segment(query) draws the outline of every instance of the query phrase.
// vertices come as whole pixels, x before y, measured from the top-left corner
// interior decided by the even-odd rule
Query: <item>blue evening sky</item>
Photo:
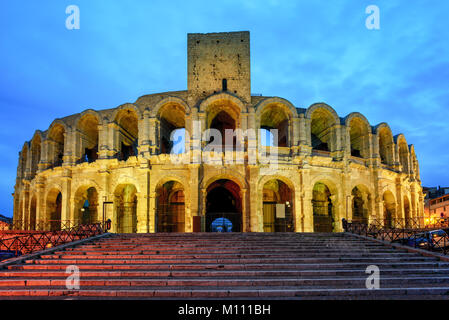
[[[298,107],[305,108],[316,102],[327,102],[341,117],[358,110],[374,125],[387,121],[395,134],[403,133],[409,144],[414,144],[420,164],[422,181],[424,186],[449,185],[449,80],[449,0],[428,0],[400,1],[391,0],[253,1],[161,1],[39,0],[1,0],[0,5],[0,146],[0,213],[12,217],[13,202],[11,194],[14,190],[18,153],[26,140],[31,140],[35,129],[46,130],[54,119],[77,113],[89,108],[98,109],[111,108],[127,102],[134,102],[140,95],[175,90],[185,90],[187,85],[186,62],[187,33],[249,30],[251,38],[251,58],[252,92],[286,98]],[[80,30],[66,30],[66,7],[73,4],[79,6],[81,17]],[[367,30],[365,8],[372,3],[380,8],[380,30]]]

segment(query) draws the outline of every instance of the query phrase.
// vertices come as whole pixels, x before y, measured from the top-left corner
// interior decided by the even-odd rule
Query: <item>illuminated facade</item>
[[[409,145],[402,134],[394,136],[386,122],[372,127],[364,116],[356,112],[342,118],[326,103],[316,103],[305,109],[296,107],[284,98],[251,95],[249,32],[188,34],[188,90],[141,96],[137,101],[106,110],[89,110],[54,121],[46,131],[36,131],[31,141],[25,143],[20,153],[14,197],[14,222],[23,225],[23,229],[59,229],[68,221],[73,224],[112,219],[112,232],[166,232],[227,231],[261,232],[290,231],[302,232],[323,231],[342,231],[341,218],[365,220],[422,217],[424,208],[418,163],[413,145]],[[232,136],[230,151],[220,152],[207,150],[208,140],[194,132],[199,125],[201,129],[216,129],[225,136],[226,129],[254,129],[255,135]],[[172,134],[186,131],[184,152],[173,153]],[[276,146],[265,146],[261,138],[261,131],[277,129],[273,137]],[[266,151],[273,156],[268,164],[261,155]],[[228,155],[242,161],[225,161]]]

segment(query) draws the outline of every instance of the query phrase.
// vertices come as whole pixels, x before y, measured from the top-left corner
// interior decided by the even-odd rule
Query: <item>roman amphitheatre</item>
[[[341,116],[331,106],[321,102],[307,106],[295,106],[286,99],[251,94],[249,32],[188,34],[188,61],[187,90],[150,94],[107,110],[90,109],[55,120],[46,129],[36,130],[30,141],[25,142],[19,156],[14,198],[14,224],[18,230],[59,230],[72,225],[111,220],[111,233],[193,232],[231,231],[236,232],[342,232],[342,219],[381,222],[392,225],[396,219],[411,219],[423,216],[423,198],[418,162],[413,145],[409,144],[403,134],[394,134],[387,123],[371,124],[359,111]],[[228,129],[254,130],[255,135],[235,136],[221,153],[206,149],[207,141],[192,133],[196,122],[204,129],[216,129],[224,136]],[[180,151],[172,152],[175,145],[172,136],[183,136]],[[264,153],[275,155],[269,164],[261,160]],[[227,162],[225,157],[238,158],[243,161]],[[267,144],[263,136],[275,140]]]

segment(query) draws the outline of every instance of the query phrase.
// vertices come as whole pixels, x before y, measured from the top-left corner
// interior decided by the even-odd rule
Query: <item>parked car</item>
[[[440,249],[444,247],[449,247],[449,235],[445,230],[439,229],[438,230],[434,230],[416,234],[413,236],[403,239],[399,239],[392,242],[398,242],[402,244],[414,247],[431,250],[435,250]]]
[[[21,255],[21,253],[20,251],[16,252],[17,251],[4,250],[0,250],[0,261],[16,257],[20,255]]]

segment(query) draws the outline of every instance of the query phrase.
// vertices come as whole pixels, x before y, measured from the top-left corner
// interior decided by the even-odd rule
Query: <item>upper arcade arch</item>
[[[60,166],[63,162],[63,158],[65,150],[65,136],[67,131],[66,127],[63,123],[59,122],[53,122],[48,131],[46,140],[47,144],[48,161],[50,166]]]
[[[369,158],[371,153],[370,148],[370,137],[371,127],[367,119],[361,114],[357,112],[349,114],[345,119],[345,124],[348,130],[349,134],[349,143],[351,157],[352,156],[364,158]]]
[[[400,134],[395,137],[395,141],[398,146],[398,150],[399,154],[398,153],[400,163],[402,167],[402,172],[407,173],[407,175],[410,171],[410,153],[407,142],[404,135]]]
[[[283,147],[289,147],[291,144],[293,133],[293,123],[292,121],[293,117],[297,117],[296,109],[288,101],[278,98],[270,98],[263,101],[256,106],[256,127],[260,129],[269,131],[274,129],[277,130],[277,137],[276,146]]]
[[[306,112],[306,118],[310,120],[310,139],[312,148],[316,150],[332,152],[332,151],[336,151],[339,136],[334,127],[340,123],[339,118],[335,111],[328,105],[321,103],[312,105]]]
[[[141,118],[139,109],[135,105],[131,104],[126,104],[119,107],[114,113],[113,119],[117,126],[118,133],[116,144],[117,154],[119,160],[127,160],[131,156],[138,156],[139,134],[139,119]]]
[[[160,136],[159,147],[160,153],[166,154],[172,152],[174,145],[173,143],[185,141],[186,117],[189,112],[190,114],[190,109],[186,103],[182,99],[171,97],[164,99],[156,105],[151,114],[159,120],[159,138]],[[177,132],[176,136],[181,136],[181,141],[172,141],[172,136]],[[176,148],[176,150],[185,150],[185,148]]]
[[[31,161],[30,165],[31,173],[31,179],[35,176],[39,169],[39,164],[41,160],[41,155],[42,143],[43,139],[41,131],[37,130],[34,135],[32,140],[31,141],[30,145],[31,145],[30,151],[31,149]]]
[[[379,155],[382,163],[390,166],[394,165],[394,142],[392,132],[389,126],[385,123],[381,123],[381,124],[375,127],[376,134],[377,134],[379,150]]]
[[[98,113],[92,110],[87,110],[80,114],[80,115],[76,122],[76,126],[75,127],[79,136],[79,143],[77,140],[76,150],[76,154],[79,162],[94,162],[98,157],[99,133],[100,118]]]

